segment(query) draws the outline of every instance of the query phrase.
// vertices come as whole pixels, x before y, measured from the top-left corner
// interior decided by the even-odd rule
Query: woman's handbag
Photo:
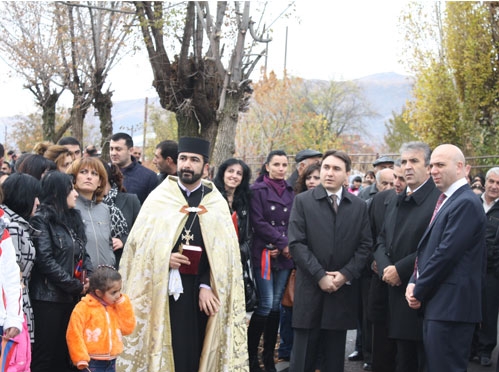
[[[294,300],[295,282],[296,273],[296,269],[292,269],[287,282],[283,296],[281,302],[282,305],[288,307],[293,307]]]
[[[244,284],[246,307],[246,311],[250,312],[254,311],[258,304],[258,300],[255,280],[254,279],[253,272],[251,264],[251,258],[249,252],[249,242],[247,241],[240,244],[242,263],[242,267]]]

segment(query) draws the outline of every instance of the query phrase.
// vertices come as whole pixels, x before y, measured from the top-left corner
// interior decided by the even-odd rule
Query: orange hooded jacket
[[[111,360],[116,358],[123,350],[122,335],[127,335],[131,333],[135,326],[135,318],[132,306],[128,297],[124,293],[121,297],[115,304],[105,306],[98,299],[88,293],[76,306],[73,311],[69,322],[66,337],[69,350],[70,356],[74,364],[80,369],[87,367],[90,359],[99,360]]]

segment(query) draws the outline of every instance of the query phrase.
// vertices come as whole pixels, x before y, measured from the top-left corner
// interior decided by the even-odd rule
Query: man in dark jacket
[[[124,178],[123,184],[127,192],[137,195],[142,205],[143,203],[151,191],[155,189],[158,183],[157,175],[151,170],[138,163],[136,158],[132,156],[133,141],[130,135],[123,133],[116,133],[111,137],[110,144],[110,154],[111,162],[117,165],[123,174]]]
[[[178,146],[177,142],[170,140],[164,140],[157,145],[154,154],[153,163],[157,168],[159,173],[158,176],[158,182],[161,183],[168,175],[177,176],[177,164]]]
[[[486,173],[485,190],[481,197],[487,218],[486,234],[487,258],[487,265],[482,312],[483,319],[481,326],[478,331],[478,353],[480,364],[484,366],[491,366],[491,354],[497,342],[497,324],[499,305],[499,203],[496,202],[499,198],[499,167],[493,167]]]
[[[413,272],[417,246],[430,221],[437,200],[440,194],[429,174],[429,165],[431,153],[429,146],[421,142],[411,142],[403,145],[401,149],[401,165],[404,172],[407,188],[396,198],[392,198],[386,209],[384,225],[378,238],[374,255],[377,266],[379,277],[389,285],[388,290],[389,309],[388,328],[390,338],[395,339],[397,347],[396,362],[396,372],[423,371],[425,367],[424,350],[422,339],[422,319],[418,317],[417,311],[408,307],[405,298],[405,289]]]
[[[294,187],[299,177],[307,167],[311,165],[316,163],[320,163],[320,160],[323,154],[318,151],[310,149],[304,149],[306,150],[299,151],[296,155],[295,159],[296,163],[296,168],[287,180],[288,184],[292,187]]]
[[[352,162],[346,153],[339,151],[329,151],[324,154],[321,167],[321,185],[312,190],[297,195],[292,209],[289,226],[289,247],[297,269],[293,313],[294,341],[290,365],[290,372],[314,371],[319,348],[323,349],[321,365],[322,371],[343,371],[344,366],[346,333],[348,329],[355,329],[357,325],[358,278],[366,262],[372,242],[366,203],[349,193],[343,186],[348,178]]]

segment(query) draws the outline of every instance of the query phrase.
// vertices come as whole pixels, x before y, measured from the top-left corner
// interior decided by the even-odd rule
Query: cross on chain
[[[186,234],[182,234],[182,239],[184,239],[186,243],[186,245],[189,245],[189,242],[192,240],[194,240],[194,236],[195,235],[191,234],[190,230],[184,229],[185,233]]]

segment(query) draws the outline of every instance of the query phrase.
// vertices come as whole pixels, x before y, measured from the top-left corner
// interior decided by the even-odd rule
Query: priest
[[[180,372],[203,371],[248,371],[247,356],[244,291],[238,243],[227,203],[212,182],[203,179],[203,174],[208,171],[209,142],[199,138],[184,137],[179,139],[178,150],[177,177],[169,176],[151,193],[144,203],[128,238],[120,266],[123,277],[123,290],[131,298],[138,324],[133,334],[124,339],[125,350],[118,360],[118,371],[175,371]]]

